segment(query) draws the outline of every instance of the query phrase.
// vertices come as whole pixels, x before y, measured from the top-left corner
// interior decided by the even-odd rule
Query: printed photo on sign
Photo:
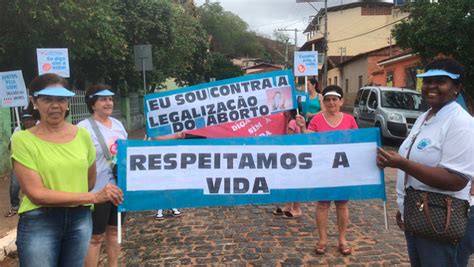
[[[283,87],[285,88],[271,89],[266,91],[267,97],[267,105],[272,108],[271,109],[272,112],[277,112],[283,110],[287,110],[291,109],[294,105],[293,104],[293,93],[291,87]]]

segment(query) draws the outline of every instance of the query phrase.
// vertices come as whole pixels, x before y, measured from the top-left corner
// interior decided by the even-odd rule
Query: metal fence
[[[114,104],[114,108],[112,113],[112,117],[117,118],[115,119],[120,119],[122,117],[121,104],[121,99],[120,95],[116,94],[113,97]]]
[[[70,116],[72,124],[76,124],[81,121],[90,117],[91,115],[89,112],[85,103],[85,91],[77,90],[73,90],[76,95],[69,99]],[[141,112],[142,109],[139,96],[135,93],[131,93],[129,97],[130,109],[130,117],[136,120],[142,117]],[[122,121],[124,120],[124,116],[121,108],[122,100],[120,95],[116,94],[113,96],[114,102],[114,110],[111,116]],[[11,133],[16,126],[16,119],[14,109],[10,107],[11,119]],[[137,126],[139,123],[137,121]],[[20,110],[21,113],[21,107]]]
[[[131,93],[129,94],[130,108],[130,113],[133,115],[131,116],[135,115],[140,114],[140,108],[139,98],[137,93]]]
[[[85,119],[90,117],[91,115],[89,112],[85,103],[85,91],[75,90],[73,91],[76,95],[70,98],[70,115],[72,123],[75,124]]]

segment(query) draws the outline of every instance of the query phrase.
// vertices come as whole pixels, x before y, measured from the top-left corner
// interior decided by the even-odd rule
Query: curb
[[[0,261],[4,260],[6,256],[7,256],[13,252],[15,252],[17,249],[15,242],[16,242],[16,236],[17,230],[15,227],[14,229],[9,231],[5,236],[0,239]]]

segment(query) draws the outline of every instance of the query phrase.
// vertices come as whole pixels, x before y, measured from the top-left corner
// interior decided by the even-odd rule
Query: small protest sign
[[[60,76],[65,78],[69,78],[70,74],[68,54],[68,48],[38,48],[37,52],[38,74],[41,75],[47,73],[54,73]]]
[[[0,97],[1,101],[0,103],[1,107],[25,107],[28,103],[28,98],[25,84],[21,70],[15,70],[17,71],[0,72]]]
[[[318,52],[316,51],[296,51],[294,57],[294,75],[297,76],[314,76],[318,75]]]

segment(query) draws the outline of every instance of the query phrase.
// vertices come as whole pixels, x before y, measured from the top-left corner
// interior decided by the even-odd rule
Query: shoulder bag
[[[410,232],[421,237],[453,243],[458,243],[463,237],[467,227],[469,216],[469,202],[440,193],[436,193],[422,190],[417,190],[411,187],[405,188],[408,180],[408,175],[405,171],[404,187],[405,189],[404,206],[404,221],[405,231]],[[413,138],[407,154],[408,160],[412,148],[419,133],[419,131]]]

